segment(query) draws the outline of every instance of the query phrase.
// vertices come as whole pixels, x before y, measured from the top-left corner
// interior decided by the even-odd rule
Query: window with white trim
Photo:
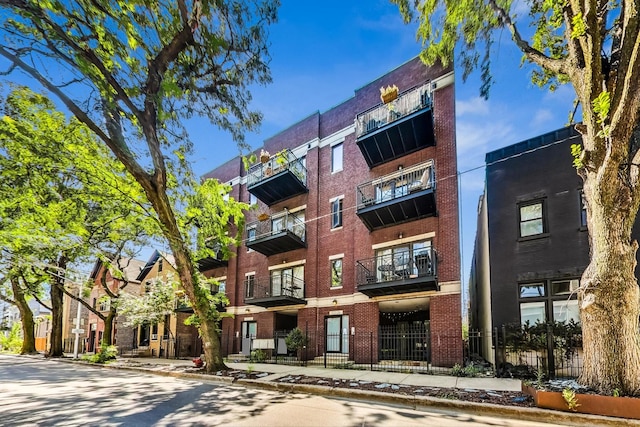
[[[330,260],[331,266],[331,287],[333,288],[338,287],[342,287],[343,281],[343,261],[342,257],[337,259]]]
[[[546,232],[544,216],[544,204],[542,200],[536,200],[538,201],[523,203],[519,204],[519,237],[528,237],[542,234]]]
[[[343,223],[343,199],[339,198],[331,202],[331,229],[342,227]]]
[[[339,143],[331,147],[331,172],[333,173],[337,172],[342,171],[343,167],[343,143]]]

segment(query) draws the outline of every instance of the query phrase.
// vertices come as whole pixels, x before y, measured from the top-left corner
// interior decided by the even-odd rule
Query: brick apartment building
[[[358,364],[388,360],[427,360],[434,366],[451,366],[462,361],[459,240],[454,98],[454,78],[452,69],[435,66],[428,68],[415,58],[357,90],[352,98],[322,113],[314,113],[267,140],[257,152],[258,160],[246,171],[240,158],[233,158],[205,175],[232,185],[230,197],[256,206],[247,212],[243,243],[228,261],[210,260],[200,266],[207,276],[217,278],[231,303],[225,309],[235,317],[222,320],[222,346],[224,353],[245,353],[273,341],[275,334],[298,327],[312,337],[305,354],[308,359],[334,353]],[[397,98],[381,104],[381,91],[393,98],[397,86]],[[282,352],[282,344],[274,352]]]
[[[113,274],[111,267],[105,272],[106,265],[100,260],[96,261],[89,277],[93,284],[89,298],[91,305],[105,316],[109,313],[111,306],[111,301],[102,285],[103,275],[106,286],[114,293],[126,292],[134,295],[140,293],[140,282],[136,279],[145,262],[132,258],[122,258],[117,261],[118,269],[122,272],[121,276]],[[104,321],[93,312],[88,312],[88,328],[84,328],[86,334],[85,338],[86,352],[95,352],[99,351],[105,328]],[[129,346],[133,339],[134,328],[121,325],[124,320],[123,316],[117,316],[114,321],[112,333],[112,344]]]

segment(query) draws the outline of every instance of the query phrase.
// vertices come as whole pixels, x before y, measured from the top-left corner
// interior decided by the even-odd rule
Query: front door
[[[241,353],[245,355],[249,356],[251,351],[251,344],[252,340],[256,338],[257,334],[257,322],[252,321],[248,322],[242,322],[242,334]]]
[[[348,315],[344,315],[340,316],[326,317],[326,348],[328,353],[349,353],[349,348],[348,319],[349,321]]]

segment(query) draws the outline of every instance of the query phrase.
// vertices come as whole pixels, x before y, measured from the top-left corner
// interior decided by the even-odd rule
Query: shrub
[[[116,358],[118,351],[116,346],[112,345],[107,346],[102,344],[100,352],[93,355],[89,355],[83,356],[83,360],[86,360],[92,363],[98,363],[103,364],[107,362]]]
[[[252,361],[255,361],[259,363],[265,361],[267,357],[266,353],[262,350],[261,349],[257,349],[252,351],[250,357]]]
[[[285,343],[287,347],[288,351],[296,353],[307,345],[308,341],[307,337],[303,333],[300,329],[296,327],[289,333],[285,339]]]
[[[14,323],[8,335],[5,336],[3,333],[0,333],[0,349],[7,352],[16,353],[20,352],[22,345],[23,341],[21,337],[21,327],[19,323]]]

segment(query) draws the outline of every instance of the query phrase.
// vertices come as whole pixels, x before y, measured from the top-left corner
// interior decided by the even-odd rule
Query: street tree
[[[24,87],[14,87],[0,105],[0,167],[2,174],[0,185],[0,216],[4,219],[0,227],[1,259],[0,271],[20,285],[25,298],[38,298],[46,285],[51,303],[52,323],[50,356],[62,356],[62,307],[64,294],[77,299],[78,291],[68,289],[73,282],[67,273],[67,266],[81,262],[90,256],[108,257],[104,254],[122,254],[127,245],[140,245],[147,236],[159,235],[159,227],[147,213],[150,208],[141,189],[124,168],[103,145],[99,144],[84,124],[58,111],[49,99]],[[20,310],[24,320],[23,324],[28,324],[26,300],[19,297],[13,286],[14,302],[24,306]],[[100,317],[105,317],[93,307],[85,302],[86,306]],[[26,335],[31,330],[24,325]]]
[[[523,16],[516,15],[516,3],[510,0],[458,1],[392,0],[399,8],[406,21],[418,20],[417,36],[423,43],[422,60],[430,65],[438,60],[448,64],[454,58],[454,47],[458,48],[458,57],[465,77],[473,70],[480,69],[482,80],[481,93],[486,96],[491,84],[491,57],[493,41],[504,30],[509,31],[516,46],[522,51],[523,59],[534,66],[533,82],[553,90],[560,84],[571,83],[582,110],[582,122],[575,127],[582,135],[582,146],[573,147],[577,172],[583,178],[591,252],[590,263],[583,274],[578,293],[583,334],[584,366],[579,381],[602,392],[617,390],[630,395],[640,395],[640,336],[638,332],[640,311],[639,288],[634,274],[638,243],[630,237],[640,203],[640,141],[638,129],[640,114],[640,3],[628,0],[529,0],[517,6]]]
[[[247,85],[269,81],[266,29],[276,18],[277,0],[257,0],[242,2],[197,0],[157,1],[73,1],[1,0],[2,17],[0,53],[9,63],[6,73],[20,70],[39,82],[52,93],[111,150],[141,186],[153,208],[174,256],[180,283],[191,302],[199,323],[208,371],[225,366],[220,353],[215,310],[199,284],[193,252],[187,243],[199,222],[179,222],[180,195],[193,194],[195,182],[189,171],[188,160],[191,147],[183,122],[194,116],[205,116],[214,125],[229,131],[242,146],[244,131],[255,129],[262,117],[248,108],[251,98]],[[236,241],[236,233],[212,235],[223,248]],[[220,211],[227,209],[220,194],[216,194]]]

